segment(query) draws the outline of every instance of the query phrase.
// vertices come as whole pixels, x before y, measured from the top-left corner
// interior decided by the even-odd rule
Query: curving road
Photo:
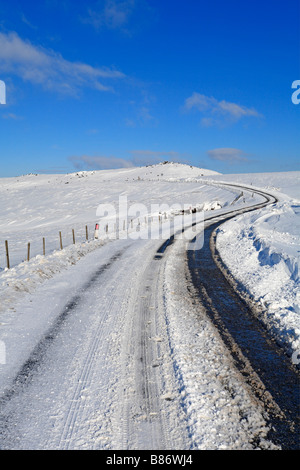
[[[253,394],[264,407],[271,430],[269,434],[270,439],[285,449],[299,449],[300,439],[299,414],[300,397],[299,380],[299,371],[293,365],[280,346],[271,338],[269,333],[258,319],[256,307],[249,299],[245,299],[238,291],[233,279],[227,271],[217,250],[216,245],[217,230],[224,221],[215,219],[206,223],[203,246],[202,250],[191,250],[187,251],[188,261],[188,270],[187,277],[190,277],[194,290],[194,296],[204,309],[215,326],[231,354],[234,363]],[[275,202],[273,196],[260,192],[266,199],[265,205]]]
[[[157,240],[117,240],[88,255],[67,272],[48,281],[24,307],[38,312],[42,304],[43,295],[56,292],[64,284],[64,302],[46,306],[54,319],[33,349],[0,401],[0,449],[170,449],[219,448],[222,432],[229,448],[262,448],[263,439],[247,433],[251,426],[248,409],[258,410],[271,428],[267,438],[272,443],[288,449],[298,448],[298,374],[290,366],[281,350],[272,341],[256,320],[250,308],[243,303],[218,267],[219,260],[214,243],[214,229],[229,217],[276,202],[272,195],[257,191],[263,201],[251,207],[239,209],[229,208],[207,217],[203,250],[194,250],[203,227],[186,227],[186,234],[190,233],[190,242],[179,240],[174,235],[165,241]],[[193,410],[193,398],[187,385],[192,367],[196,367],[193,380],[203,384],[208,376],[207,365],[201,369],[204,359],[200,357],[199,370],[194,355],[181,357],[173,327],[172,312],[175,316],[175,327],[181,319],[178,302],[185,302],[186,325],[192,319],[196,337],[201,339],[204,329],[216,357],[230,365],[227,379],[217,380],[224,409],[230,410],[226,418],[220,417],[217,431],[208,428],[210,438],[205,441],[204,423],[208,422],[209,411],[198,413]],[[229,389],[228,380],[244,390],[250,405],[238,404],[233,392],[234,386]],[[230,426],[236,431],[237,437],[225,435]],[[170,268],[177,263],[182,272],[172,273]],[[72,279],[82,275],[80,289]],[[215,378],[210,371],[209,386],[213,388]],[[191,366],[186,375],[185,366],[189,360]],[[246,191],[242,186],[234,185],[238,189]],[[238,427],[243,420],[242,432]]]

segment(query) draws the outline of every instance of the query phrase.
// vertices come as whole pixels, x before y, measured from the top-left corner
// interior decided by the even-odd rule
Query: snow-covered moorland
[[[278,203],[266,208],[237,217],[223,224],[218,232],[217,247],[225,264],[243,287],[263,309],[262,320],[295,360],[300,348],[300,331],[299,322],[300,308],[298,268],[299,264],[300,192],[300,172],[249,175],[222,175],[186,165],[171,163],[139,168],[105,171],[80,172],[64,175],[30,175],[0,179],[0,241],[2,245],[0,252],[0,345],[4,346],[0,352],[0,394],[5,391],[39,339],[55,320],[55,315],[81,286],[85,275],[93,272],[93,262],[98,263],[115,253],[114,244],[125,248],[126,240],[116,240],[106,232],[106,225],[100,225],[99,238],[94,241],[94,228],[99,219],[96,214],[100,203],[119,208],[119,196],[126,197],[129,208],[136,204],[147,209],[147,215],[137,214],[131,227],[132,214],[127,213],[128,236],[145,231],[150,217],[155,231],[159,226],[159,218],[176,223],[176,206],[196,207],[208,214],[217,213],[232,207],[244,207],[253,203],[257,198],[251,194],[251,187],[266,189],[278,198]],[[235,405],[227,401],[227,395],[217,382],[212,393],[215,372],[223,374],[235,383],[227,366],[216,359],[216,354],[211,342],[211,330],[205,324],[201,333],[193,331],[194,312],[185,306],[183,298],[173,292],[176,283],[180,295],[180,260],[175,251],[166,272],[165,295],[169,301],[169,341],[173,344],[174,360],[180,370],[184,397],[195,448],[251,448],[249,436],[265,436],[264,421],[241,390],[237,393]],[[23,436],[22,448],[42,448],[46,446],[40,434],[45,425],[42,416],[36,413],[36,429],[31,429],[31,435]],[[114,367],[118,370],[121,339],[121,330],[113,331],[113,322],[105,328],[112,339],[110,349],[115,356]],[[141,240],[137,240],[132,257],[137,263],[140,253],[145,262],[152,257]],[[117,325],[122,326],[123,318],[119,313],[122,294],[117,290],[112,277],[110,291],[116,294],[116,316]],[[113,390],[108,390],[107,403],[116,414],[120,406],[120,395],[112,396]],[[125,289],[131,290],[124,266],[122,272],[115,267],[113,273]],[[222,187],[221,182],[241,183],[250,187],[249,192],[242,195],[239,190]],[[96,444],[110,449],[107,434],[112,432],[104,424]],[[9,241],[10,269],[6,269],[5,240]],[[248,421],[239,422],[240,407],[249,415]],[[114,301],[104,297],[104,301],[113,311]],[[42,255],[42,237],[46,240],[46,256]],[[30,261],[26,261],[28,241],[31,245]],[[137,282],[143,271],[140,265],[134,278]],[[108,233],[114,233],[115,227],[110,219]],[[80,444],[76,441],[75,448],[88,447],[88,443]],[[59,232],[62,232],[63,250],[60,249]],[[73,245],[72,228],[77,242]],[[207,354],[203,357],[202,350],[204,344]],[[88,241],[86,241],[86,225],[88,229]],[[201,394],[195,392],[201,385]],[[111,441],[119,443],[114,435]],[[103,375],[103,388],[107,378]],[[104,434],[108,444],[103,444]]]
[[[290,354],[300,349],[300,326],[299,322],[300,308],[299,280],[300,212],[300,172],[255,174],[221,175],[215,172],[186,165],[171,163],[131,169],[80,172],[63,175],[29,175],[0,179],[1,215],[0,220],[1,248],[0,253],[1,311],[9,306],[11,299],[22,291],[30,291],[32,287],[103,243],[105,229],[101,226],[100,241],[93,241],[95,223],[99,221],[96,212],[99,204],[112,204],[117,208],[120,195],[126,196],[129,206],[136,203],[145,205],[152,216],[155,205],[171,206],[176,205],[199,206],[207,209],[219,203],[223,207],[232,203],[236,194],[203,184],[205,180],[210,183],[231,182],[240,183],[267,190],[275,195],[279,201],[276,205],[234,219],[223,225],[218,234],[217,245],[224,262],[236,278],[258,303],[266,307],[263,319],[272,330],[280,342],[286,346]],[[11,269],[7,271],[4,240],[8,241]],[[46,257],[42,256],[42,241],[45,237]],[[30,242],[30,262],[26,263],[28,242]],[[59,231],[61,231],[64,250],[60,251]],[[72,245],[72,228],[75,232],[76,245]],[[86,245],[86,225],[90,242]]]
[[[300,172],[253,174],[221,175],[212,171],[175,163],[163,164],[148,167],[114,170],[77,172],[64,175],[29,175],[0,179],[1,215],[0,219],[1,247],[0,253],[1,311],[10,305],[11,299],[19,295],[20,291],[29,291],[44,279],[53,275],[88,252],[98,247],[106,239],[103,226],[99,241],[93,241],[95,223],[99,221],[96,212],[99,204],[112,204],[117,208],[120,195],[126,196],[129,205],[139,203],[146,205],[149,214],[156,205],[163,207],[176,205],[199,206],[207,209],[219,203],[223,207],[232,203],[235,197],[234,193],[203,184],[205,180],[210,183],[230,182],[246,184],[250,187],[264,189],[274,194],[280,200],[277,204],[248,215],[239,216],[223,225],[218,234],[217,245],[223,260],[235,277],[253,297],[256,301],[266,307],[264,320],[272,329],[281,343],[287,345],[290,353],[300,350],[300,300],[299,287],[300,207]],[[11,270],[6,269],[5,239],[8,241]],[[42,256],[42,241],[45,237],[46,257]],[[26,262],[28,241],[30,244],[30,263]],[[64,250],[60,251],[59,231],[61,231]],[[75,232],[76,244],[72,244],[72,228]],[[90,242],[86,243],[86,225]]]

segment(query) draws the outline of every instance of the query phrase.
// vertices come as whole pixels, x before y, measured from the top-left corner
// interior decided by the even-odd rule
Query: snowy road
[[[80,290],[70,298],[45,336],[39,343],[20,372],[2,407],[2,448],[48,449],[85,448],[107,449],[130,448],[188,448],[183,414],[178,403],[178,412],[174,413],[174,403],[170,406],[176,395],[176,385],[172,378],[172,364],[167,346],[166,332],[163,324],[160,272],[161,263],[154,258],[161,241],[141,241],[123,240],[107,246],[108,253],[105,257],[106,246],[92,255],[93,261],[88,256],[83,260],[79,269],[87,263],[89,273],[85,272],[86,280]],[[39,310],[40,297],[32,302],[32,308]]]
[[[259,320],[257,308],[249,299],[243,300],[232,287],[230,280],[230,274],[224,274],[219,268],[222,262],[215,247],[216,231],[220,223],[209,223],[205,231],[205,239],[203,249],[196,251],[189,251],[188,264],[195,292],[195,297],[199,302],[199,308],[204,310],[218,330],[221,337],[231,353],[234,365],[239,370],[254,396],[262,404],[265,409],[271,429],[270,438],[283,448],[298,450],[300,442],[299,413],[300,397],[299,390],[299,373],[281,348]]]
[[[89,254],[78,263],[38,288],[34,296],[23,303],[24,312],[43,312],[44,316],[50,319],[47,328],[1,400],[0,425],[0,448],[5,449],[216,449],[224,448],[235,449],[273,448],[273,443],[268,440],[268,431],[264,407],[256,401],[234,365],[230,354],[214,326],[206,316],[199,312],[199,307],[193,296],[187,296],[190,286],[185,276],[186,241],[175,239],[163,246],[161,240],[127,240],[114,241]],[[52,293],[53,302],[49,302]]]

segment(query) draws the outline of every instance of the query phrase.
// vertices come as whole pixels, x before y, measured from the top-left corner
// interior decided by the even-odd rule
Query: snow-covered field
[[[30,175],[0,179],[0,239],[2,245],[0,255],[0,394],[4,393],[40,338],[53,322],[59,309],[84,282],[85,274],[93,272],[93,265],[113,254],[115,243],[122,247],[132,241],[140,252],[143,260],[152,255],[153,247],[149,246],[149,253],[143,240],[133,241],[139,234],[146,233],[151,219],[154,238],[158,236],[160,224],[176,223],[183,219],[177,214],[179,207],[197,207],[199,213],[219,213],[231,207],[243,207],[260,200],[258,196],[252,197],[251,187],[266,189],[277,197],[279,202],[267,208],[234,218],[219,229],[217,245],[225,264],[254,300],[268,309],[263,310],[262,319],[295,360],[300,348],[300,303],[299,284],[300,172],[238,175],[222,175],[197,168],[174,163],[118,170],[82,172],[64,175]],[[174,253],[167,268],[165,282],[165,296],[169,301],[169,319],[168,340],[172,345],[174,363],[182,384],[182,397],[184,401],[195,448],[251,448],[249,436],[265,438],[264,420],[240,390],[234,406],[229,407],[226,394],[214,381],[213,372],[221,373],[236,388],[235,380],[224,364],[216,359],[216,346],[212,346],[209,327],[204,326],[201,335],[193,331],[193,311],[188,318],[181,296],[173,297],[173,287],[180,284],[180,256]],[[115,241],[116,221],[112,214],[103,225],[99,219],[99,204],[120,211],[120,195],[127,202],[127,207],[122,206],[119,239]],[[23,446],[39,448],[39,432],[45,424],[41,418],[37,418],[37,423],[31,437],[24,438]],[[242,194],[239,190],[222,187],[221,181],[249,185],[249,192]],[[248,421],[239,422],[239,407],[247,408]],[[6,269],[5,240],[9,241],[10,269]],[[99,239],[93,240],[96,222],[100,222]],[[177,324],[179,311],[183,313],[184,328]],[[31,245],[31,260],[26,262],[28,241]],[[42,237],[46,239],[46,256],[42,255]],[[117,332],[110,331],[116,345],[120,339]],[[63,250],[59,247],[59,232],[62,232]],[[199,351],[205,346],[207,352],[205,360]],[[118,347],[111,344],[110,349],[117,355]],[[112,410],[114,401],[120,400],[120,396],[115,396],[110,403]],[[124,267],[123,289],[127,283]],[[72,228],[77,242],[73,245]],[[139,259],[138,251],[132,258]],[[85,241],[87,227],[89,240]],[[116,322],[120,321],[116,310]],[[128,233],[124,229],[124,219]],[[200,385],[199,372],[202,376]]]
[[[172,215],[174,207],[197,206],[206,210],[219,204],[225,206],[234,200],[237,192],[230,192],[195,182],[204,174],[216,173],[183,165],[172,164],[122,170],[81,172],[64,175],[28,175],[12,178],[4,178],[0,180],[0,197],[1,205],[0,230],[2,245],[0,252],[0,279],[1,295],[0,313],[10,305],[12,298],[19,297],[21,291],[29,291],[46,278],[50,277],[100,245],[112,239],[115,228],[112,219],[106,216],[102,224],[98,209],[99,205],[112,205],[118,214],[121,210],[119,202],[120,196],[127,199],[127,215],[120,214],[122,221],[120,229],[124,237],[123,224],[125,218],[129,234],[135,234],[138,222],[145,227],[145,215],[139,215],[139,211],[143,209],[147,211],[147,217],[151,218],[152,227],[159,226],[159,211],[168,212],[168,216]],[[5,239],[8,243],[9,251],[10,270],[5,269],[7,265],[5,247]],[[94,231],[96,222],[100,222],[99,233],[99,240],[94,241]],[[26,262],[28,242],[30,242],[30,262]],[[62,235],[63,252],[60,249],[59,231]],[[46,257],[43,256],[43,238],[45,238]],[[73,244],[72,228],[74,229],[76,245]],[[105,233],[107,221],[109,222],[109,232]],[[86,243],[86,225],[88,229],[88,243]]]
[[[140,203],[146,205],[149,213],[155,204],[164,204],[171,205],[175,203],[195,204],[202,201],[209,202],[217,200],[219,196],[215,194],[213,188],[206,195],[206,189],[203,185],[195,184],[173,184],[179,180],[189,181],[203,174],[204,170],[173,164],[129,169],[81,172],[63,175],[28,175],[12,178],[1,178],[0,183],[1,210],[0,225],[1,240],[8,240],[10,251],[10,267],[17,265],[27,257],[27,243],[31,242],[31,257],[42,253],[42,237],[45,237],[47,255],[60,247],[59,240],[59,231],[62,231],[63,246],[71,245],[72,241],[72,229],[75,229],[76,241],[85,241],[86,236],[85,227],[88,224],[89,238],[93,238],[95,224],[100,219],[96,215],[98,204],[113,204],[117,210],[120,196],[127,197],[128,207],[135,203]],[[4,246],[0,253],[0,269],[6,266]],[[205,174],[216,173],[206,170]],[[226,199],[227,194],[223,195],[223,203]]]

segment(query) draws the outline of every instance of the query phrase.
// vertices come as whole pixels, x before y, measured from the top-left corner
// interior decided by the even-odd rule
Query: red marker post
[[[95,228],[94,238],[97,239],[99,238],[99,224],[97,224],[96,223]]]

